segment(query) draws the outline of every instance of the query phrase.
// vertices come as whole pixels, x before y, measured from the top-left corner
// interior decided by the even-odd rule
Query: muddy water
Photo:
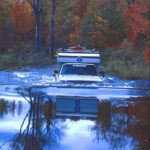
[[[132,97],[128,92],[128,97],[124,95],[124,98],[115,95],[111,96],[103,97],[91,95],[77,95],[69,94],[71,95],[64,94],[54,95],[54,92],[51,96],[50,88],[47,93],[46,89],[42,90],[37,88],[36,90],[25,88],[17,89],[8,89],[0,97],[0,150],[24,150],[75,150],[96,150],[103,149],[101,150],[119,149],[126,150],[130,149],[132,150],[139,149],[146,150],[150,149],[150,95],[138,96]],[[109,91],[106,95],[111,95]],[[12,94],[16,90],[16,94]],[[123,97],[124,93],[121,93]]]

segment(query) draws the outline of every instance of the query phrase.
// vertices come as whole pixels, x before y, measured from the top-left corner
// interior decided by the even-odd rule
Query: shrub
[[[109,74],[116,75],[122,78],[127,79],[150,79],[150,64],[147,64],[144,62],[143,55],[142,53],[138,54],[136,54],[132,57],[131,57],[124,55],[124,51],[115,51],[111,53],[111,52],[104,51],[103,53],[106,52],[106,54],[102,54],[102,58],[104,55],[106,58],[102,60],[105,61],[104,63],[102,62],[103,65],[105,65],[106,74]]]
[[[26,53],[21,55],[17,57],[13,56],[15,55],[8,54],[4,54],[0,55],[0,68],[1,70],[8,69],[12,69],[18,67],[16,68],[21,68],[23,66],[27,66],[42,65],[46,65],[56,63],[56,59],[51,59],[49,55],[46,55],[46,53],[40,53],[40,55],[30,53]]]
[[[0,62],[1,66],[0,67],[3,68],[9,67],[17,64],[17,61],[15,57],[11,55],[7,54],[3,54],[5,55],[1,55],[0,58]]]

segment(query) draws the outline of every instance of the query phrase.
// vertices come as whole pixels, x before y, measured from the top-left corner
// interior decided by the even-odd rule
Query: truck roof
[[[74,63],[90,63],[99,64],[100,62],[100,56],[99,52],[94,50],[94,49],[92,50],[84,48],[81,50],[77,49],[75,50],[71,48],[67,49],[59,49],[58,51],[57,62],[60,63],[65,63],[69,62]]]
[[[87,63],[66,63],[62,65],[68,65],[66,64],[71,65],[91,65],[95,66],[95,64]]]

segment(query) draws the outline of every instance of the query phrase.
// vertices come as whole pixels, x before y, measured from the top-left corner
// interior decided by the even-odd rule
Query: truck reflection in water
[[[56,99],[56,116],[72,117],[73,119],[73,117],[80,118],[84,118],[91,119],[95,118],[96,120],[98,113],[98,106],[99,100],[95,97],[79,97],[63,96],[57,96]]]
[[[81,150],[83,145],[87,149],[99,150],[100,149],[141,149],[148,150],[150,147],[150,101],[149,97],[139,98],[135,98],[127,99],[123,101],[115,101],[115,99],[112,101],[105,100],[100,102],[96,97],[64,96],[59,96],[53,97],[46,95],[42,93],[30,93],[24,96],[30,103],[29,110],[25,116],[18,131],[12,139],[8,139],[5,141],[11,141],[7,146],[8,149],[17,150],[46,150],[51,149],[64,150],[64,143],[68,146],[71,150],[78,143],[78,149]],[[24,106],[23,102],[15,103],[4,100],[0,100],[0,123],[6,120],[5,116],[10,113],[15,119],[15,110],[20,116],[23,112]],[[4,150],[2,142],[3,130],[0,125],[0,149]],[[7,129],[7,124],[4,128],[8,130],[8,134],[12,132],[11,127]],[[8,125],[10,122],[8,119]]]
[[[36,92],[36,96],[34,93],[33,95],[29,94],[30,96],[30,107],[29,111],[26,115],[21,125],[19,133],[16,134],[13,140],[13,144],[11,145],[12,149],[17,150],[17,149],[22,150],[20,149],[29,150],[40,150],[45,149],[46,146],[48,148],[46,149],[57,147],[60,142],[63,135],[64,135],[62,131],[66,127],[64,123],[65,121],[68,117],[72,120],[77,120],[84,117],[84,119],[92,119],[96,120],[98,113],[98,100],[93,97],[89,98],[81,97],[59,97],[61,96],[56,97],[56,101],[50,100],[52,99],[47,96],[43,96],[42,92],[38,95]]]

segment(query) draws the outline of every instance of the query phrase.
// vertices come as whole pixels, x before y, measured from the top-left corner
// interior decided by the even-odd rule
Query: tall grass
[[[37,65],[39,66],[51,64],[56,63],[56,59],[51,59],[50,56],[44,53],[39,53],[41,54],[37,56],[36,54],[28,53],[29,54],[19,55],[13,55],[8,53],[6,54],[0,54],[0,70],[9,69],[21,68],[23,66],[33,66]]]
[[[118,76],[125,79],[150,79],[150,64],[146,64],[143,59],[143,54],[141,53],[136,55],[132,57],[127,56],[121,51],[113,51],[109,49],[106,49],[101,52],[101,54],[102,62],[100,63],[105,66],[105,70],[106,74],[109,74]]]

